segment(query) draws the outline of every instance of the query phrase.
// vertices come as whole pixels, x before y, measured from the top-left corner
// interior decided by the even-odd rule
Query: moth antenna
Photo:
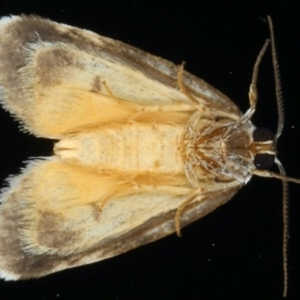
[[[275,135],[275,141],[277,141],[281,134],[284,126],[284,104],[282,94],[281,84],[281,80],[278,61],[277,57],[277,53],[275,43],[275,39],[272,20],[270,16],[267,16],[269,25],[271,40],[272,61],[273,65],[274,72],[275,86],[276,97],[278,112],[278,126],[277,131]]]
[[[287,297],[288,285],[288,253],[289,231],[289,191],[288,182],[285,180],[282,181],[283,187],[283,198],[282,205],[283,231],[282,244],[283,266],[283,297]],[[278,167],[279,170],[281,175],[286,176],[285,171],[281,163],[277,158],[275,162]]]
[[[286,176],[284,172],[279,174],[269,171],[256,169],[252,171],[252,174],[255,175],[262,177],[275,178],[280,180],[284,182],[292,182],[298,184],[300,184],[300,179],[298,179]],[[280,168],[279,165],[281,165],[282,170],[283,168],[279,160],[276,160],[275,162],[278,167]],[[281,168],[280,171],[281,173]]]
[[[272,61],[274,72],[276,97],[278,113],[278,127],[275,136],[274,145],[277,149],[277,142],[282,132],[284,125],[284,104],[283,102],[281,85],[280,74],[275,43],[275,39],[273,25],[271,17],[267,16],[270,32],[271,39]],[[283,186],[283,242],[282,248],[283,254],[283,297],[287,297],[288,287],[288,248],[289,226],[288,222],[289,218],[288,192],[288,185],[287,180],[282,180]],[[285,172],[283,167],[277,158],[275,161],[279,169],[281,175],[285,177]]]

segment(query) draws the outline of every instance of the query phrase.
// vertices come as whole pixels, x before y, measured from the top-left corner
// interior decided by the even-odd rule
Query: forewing
[[[175,231],[174,218],[178,206],[189,197],[190,193],[176,194],[167,189],[149,189],[141,188],[135,191],[129,182],[108,176],[96,174],[85,169],[64,163],[55,157],[44,160],[31,162],[22,174],[10,180],[10,188],[3,192],[1,196],[0,225],[0,276],[8,280],[38,277],[60,270],[97,261],[120,254],[141,245],[146,244],[161,238]],[[238,186],[222,191],[215,191],[207,197],[199,197],[186,208],[180,218],[182,227],[205,215],[231,198],[237,190]],[[101,203],[110,198],[101,210]]]
[[[178,67],[167,61],[120,42],[104,37],[88,31],[42,19],[38,17],[3,17],[0,22],[0,33],[1,37],[0,50],[0,88],[2,105],[21,121],[25,129],[38,136],[60,139],[66,134],[112,122],[122,122],[127,121],[141,111],[149,110],[184,111],[195,110],[196,104],[179,91],[177,83]],[[241,115],[238,108],[224,95],[203,81],[184,71],[183,79],[188,91],[199,101],[199,105],[210,107],[224,115],[237,116]]]

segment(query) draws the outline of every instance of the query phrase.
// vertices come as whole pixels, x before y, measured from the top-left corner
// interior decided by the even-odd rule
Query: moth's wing
[[[147,243],[157,240],[175,231],[174,218],[177,207],[190,195],[186,194],[177,195],[167,191],[153,189],[149,191],[140,189],[135,192],[130,184],[118,179],[90,172],[86,169],[66,164],[56,157],[52,157],[48,159],[32,162],[25,169],[22,174],[10,180],[10,187],[1,194],[0,219],[0,276],[8,280],[15,280],[42,276],[57,271],[90,263],[114,256]],[[181,216],[181,227],[186,225],[205,215],[231,198],[240,186],[223,191],[216,192],[202,202],[193,202],[186,208]],[[100,213],[101,203],[109,198]]]
[[[25,129],[38,136],[60,139],[67,133],[71,133],[101,124],[115,122],[123,122],[129,119],[142,110],[165,110],[190,111],[195,109],[195,104],[179,91],[177,81],[178,67],[172,63],[115,40],[100,36],[92,32],[42,19],[38,17],[14,16],[0,19],[0,85],[1,101],[4,107],[17,117],[22,123]],[[239,116],[241,111],[224,95],[203,81],[184,71],[183,80],[189,92],[198,99],[199,103],[218,111],[222,115],[226,114]]]

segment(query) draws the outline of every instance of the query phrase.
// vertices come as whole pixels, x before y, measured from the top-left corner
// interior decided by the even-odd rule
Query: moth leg
[[[106,204],[111,200],[117,197],[125,196],[132,193],[131,191],[134,184],[129,182],[125,182],[127,183],[120,185],[119,190],[117,190],[117,189],[108,193],[104,196],[102,197],[101,202],[101,203],[94,202],[94,203],[97,207],[100,215]]]
[[[187,206],[199,196],[199,190],[195,190],[192,195],[188,198],[178,207],[174,217],[175,229],[178,237],[181,237],[180,222],[180,218],[183,211]],[[211,197],[211,194],[214,193],[222,191],[224,189],[220,188],[222,189],[212,190],[207,192],[201,195],[201,197],[198,202],[199,203],[206,201],[208,197]]]
[[[108,93],[110,97],[118,101],[118,102],[122,100],[121,99],[115,96],[111,90],[108,86],[104,80],[103,84]]]
[[[109,95],[111,97],[117,101],[119,102],[124,101],[120,98],[116,97],[108,86],[104,80],[103,84]],[[131,123],[134,122],[134,118],[135,119],[144,111],[143,107],[141,110],[136,113],[135,114],[134,116],[129,119],[130,124]]]
[[[249,96],[250,107],[246,112],[240,119],[238,122],[232,123],[234,125],[226,127],[228,128],[226,133],[224,134],[223,138],[226,138],[225,139],[231,134],[233,130],[238,130],[238,128],[241,128],[245,124],[250,121],[255,111],[257,103],[258,96],[257,85],[256,87],[257,82],[258,74],[261,61],[266,51],[269,44],[270,40],[266,40],[266,41],[263,46],[258,55],[254,65],[253,70],[251,84],[250,84],[248,96]]]
[[[253,70],[252,80],[250,85],[249,92],[250,109],[254,112],[254,111],[256,107],[258,96],[257,88],[256,83],[257,85],[257,80],[259,69],[260,64],[263,57],[269,44],[270,40],[266,40],[266,41],[261,50],[259,53],[259,54],[254,65]]]
[[[185,62],[182,62],[182,63],[179,68],[178,72],[177,81],[180,91],[189,99],[193,102],[199,105],[199,103],[196,98],[193,97],[188,91],[183,81],[183,74],[184,70]]]
[[[175,220],[175,226],[176,232],[178,237],[181,237],[180,222],[180,217],[184,208],[188,206],[188,204],[189,204],[195,199],[197,195],[195,194],[194,194],[186,200],[178,207],[176,212],[174,222]],[[204,200],[206,197],[203,199]]]
[[[108,86],[104,80],[103,84],[107,91],[110,97],[111,97],[119,102],[123,100],[115,96],[111,90]],[[129,119],[129,123],[133,123],[135,122],[135,118],[136,120],[145,110],[144,108],[140,108],[142,109],[136,113]],[[157,117],[155,117],[155,118],[152,122],[153,125],[155,126],[157,122]]]
[[[98,209],[99,209],[99,213],[101,213],[103,209],[103,208],[109,200],[111,200],[112,197],[116,195],[116,192],[113,192],[111,193],[105,197],[103,201],[102,201],[100,205],[97,205]]]

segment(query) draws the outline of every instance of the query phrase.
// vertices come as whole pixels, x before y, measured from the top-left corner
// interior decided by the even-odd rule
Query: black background
[[[206,217],[183,229],[183,238],[178,238],[174,235],[111,259],[97,263],[60,272],[40,279],[20,282],[0,282],[0,299],[161,299],[280,299],[282,292],[282,208],[281,183],[277,180],[254,177],[231,201]],[[178,64],[185,60],[187,70],[208,82],[228,96],[244,111],[248,108],[248,91],[253,65],[258,53],[269,34],[268,27],[263,20],[270,13],[274,23],[286,111],[285,129],[279,145],[279,157],[290,176],[300,177],[299,138],[300,131],[299,92],[300,53],[298,21],[299,15],[295,0],[259,0],[219,1],[215,0],[153,1],[143,0],[93,1],[16,1],[2,0],[0,4],[0,14],[37,14],[55,21],[91,30],[103,35],[120,40]],[[54,141],[39,139],[19,132],[17,123],[2,108],[0,112],[1,150],[1,183],[10,174],[17,174],[22,164],[28,157],[51,155]],[[258,126],[267,126],[276,131],[277,116],[270,50],[263,60],[258,80],[259,102],[253,122]],[[289,299],[300,299],[299,224],[299,186],[290,184],[290,195]]]

